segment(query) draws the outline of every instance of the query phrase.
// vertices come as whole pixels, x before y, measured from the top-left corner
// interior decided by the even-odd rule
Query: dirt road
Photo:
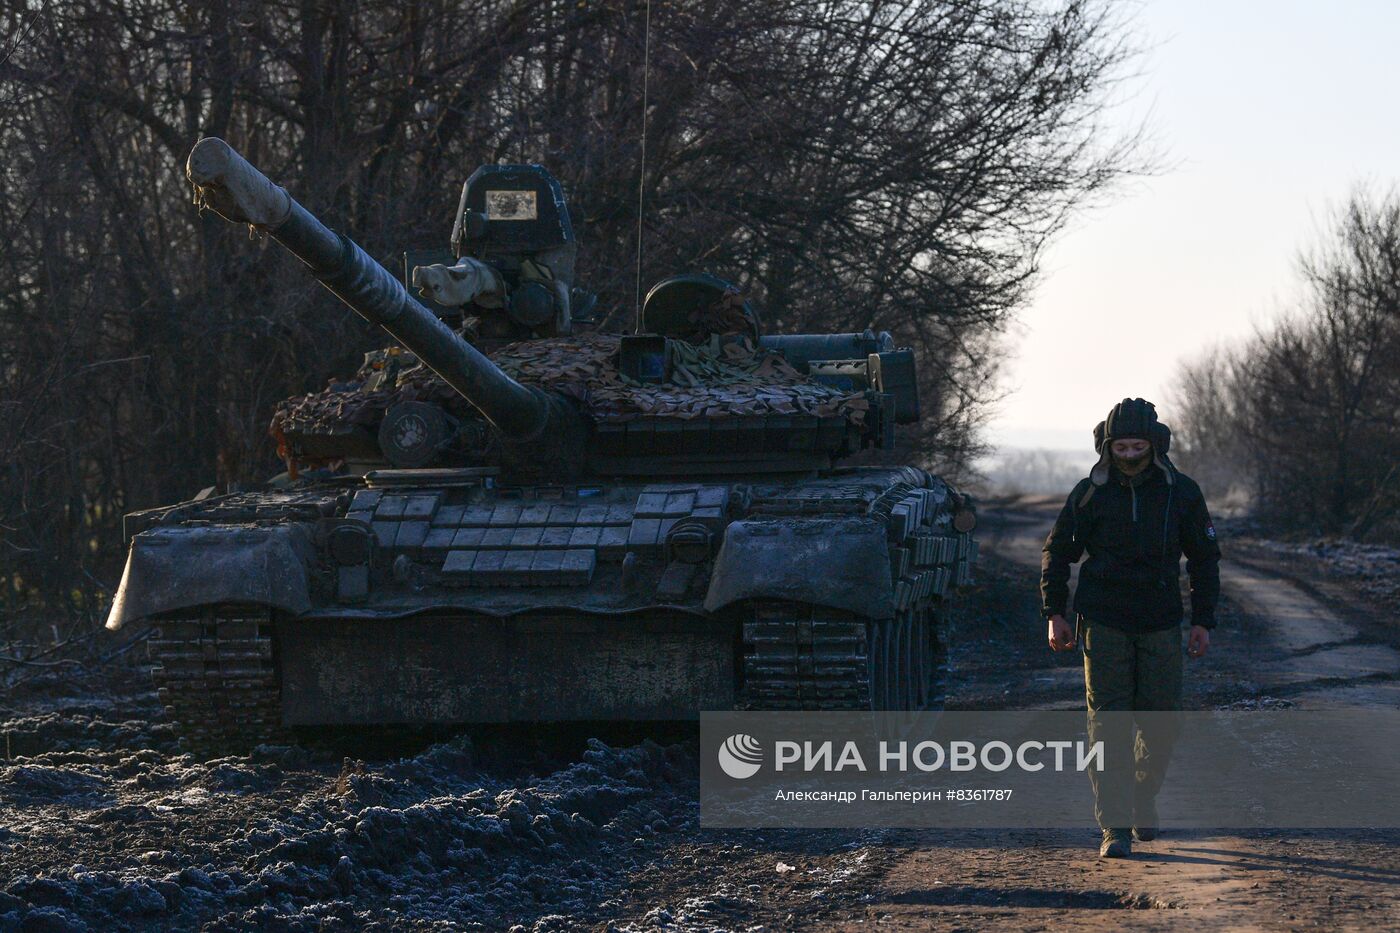
[[[1088,831],[708,831],[698,826],[695,731],[478,735],[260,748],[253,753],[209,760],[180,753],[143,670],[55,672],[0,700],[0,930],[451,930],[480,928],[533,930],[1040,929],[1400,929],[1400,833],[1277,832],[1245,835],[1173,834],[1138,848],[1131,862],[1101,862]],[[1208,657],[1189,665],[1187,705],[1194,708],[1400,704],[1396,624],[1340,587],[1280,565],[1270,550],[1227,540],[1221,624]],[[1046,503],[1024,502],[984,513],[982,579],[955,623],[946,689],[950,709],[1083,708],[1079,656],[1053,654],[1044,645],[1035,590],[1040,545],[1052,516]]]
[[[963,929],[1143,929],[1269,930],[1316,929],[1400,929],[1400,832],[1293,831],[1228,835],[1168,833],[1153,843],[1136,845],[1132,861],[1102,861],[1095,856],[1096,834],[1076,831],[988,832],[951,839],[932,832],[915,836],[860,909],[832,919],[834,928]],[[1333,588],[1301,582],[1253,560],[1255,549],[1226,543],[1222,570],[1223,612],[1209,657],[1188,667],[1187,708],[1289,704],[1305,708],[1397,705],[1400,666],[1395,627]],[[990,626],[981,639],[963,638],[953,660],[952,706],[971,707],[1084,707],[1079,656],[1055,658],[1045,648],[1033,592],[1041,547],[1056,505],[1034,501],[990,511],[980,530],[987,572],[1003,578],[995,591],[1012,598],[1002,615],[982,606],[968,622]]]

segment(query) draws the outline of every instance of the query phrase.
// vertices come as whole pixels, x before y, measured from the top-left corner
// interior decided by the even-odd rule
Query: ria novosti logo
[[[747,734],[737,733],[725,740],[718,752],[718,761],[725,774],[734,779],[746,779],[759,772],[762,762],[762,746],[755,738]]]
[[[944,743],[932,740],[918,742],[879,740],[877,749],[864,748],[856,741],[774,740],[772,769],[777,776],[791,771],[801,774],[875,771],[905,773],[912,770],[927,773],[941,771],[1002,773],[1014,767],[1031,774],[1051,766],[1058,773],[1072,766],[1075,771],[1105,770],[1104,741],[1090,743],[1062,739],[1045,741],[1027,740],[1014,747],[1005,741],[993,740],[980,744],[969,740],[954,740]],[[764,744],[748,733],[733,733],[719,746],[717,758],[723,772],[732,779],[743,780],[755,776],[763,766]],[[1049,756],[1053,762],[1041,760]]]

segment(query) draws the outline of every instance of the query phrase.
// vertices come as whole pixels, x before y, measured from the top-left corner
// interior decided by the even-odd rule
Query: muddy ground
[[[688,727],[490,732],[450,736],[354,735],[210,760],[181,753],[139,666],[107,666],[94,672],[65,668],[31,679],[0,702],[0,929],[511,929],[725,930],[880,927],[948,930],[1190,926],[1196,929],[1400,929],[1400,832],[1170,833],[1124,862],[1101,862],[1085,831],[703,831],[698,828],[695,735]],[[1360,575],[1319,551],[1239,538],[1225,540],[1224,607],[1211,654],[1188,669],[1188,708],[1400,704],[1400,627],[1394,622],[1385,554]],[[1045,650],[1034,589],[1039,546],[1052,515],[1044,502],[1024,501],[984,512],[982,578],[956,620],[946,683],[949,708],[1083,708],[1079,657]]]

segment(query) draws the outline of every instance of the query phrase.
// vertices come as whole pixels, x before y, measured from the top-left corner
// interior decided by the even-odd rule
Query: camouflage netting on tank
[[[366,389],[367,382],[374,373],[368,365],[362,367],[352,380],[333,382],[326,390],[281,401],[274,412],[270,428],[272,435],[320,434],[325,435],[343,434],[360,427],[374,430],[388,408],[401,401],[421,401],[438,404],[450,412],[466,414],[470,406],[433,372],[406,353],[401,356],[406,362],[394,385],[373,389]]]
[[[507,346],[493,354],[493,360],[519,382],[550,388],[578,400],[597,421],[624,421],[643,416],[670,416],[684,419],[766,414],[842,415],[860,424],[869,405],[862,395],[845,392],[811,381],[776,354],[757,352],[747,339],[713,339],[699,346],[672,340],[673,368],[670,382],[644,385],[620,374],[616,363],[620,342],[618,335],[600,334],[577,337],[523,342]]]
[[[667,416],[685,419],[771,414],[841,415],[859,425],[869,407],[864,395],[849,393],[814,382],[777,355],[755,349],[747,339],[714,339],[698,346],[674,340],[672,380],[662,384],[643,384],[626,378],[617,370],[619,336],[603,334],[518,342],[491,354],[498,366],[522,383],[556,391],[579,401],[585,410],[598,421],[625,421],[645,416]],[[388,408],[399,401],[424,401],[439,404],[450,411],[465,412],[467,404],[432,371],[403,354],[406,364],[392,388],[365,389],[373,370],[363,366],[353,381],[279,403],[270,426],[274,435],[341,434],[358,426],[374,428]]]

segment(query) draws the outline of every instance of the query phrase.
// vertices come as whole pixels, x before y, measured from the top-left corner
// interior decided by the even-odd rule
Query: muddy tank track
[[[844,612],[800,603],[759,603],[744,624],[744,683],[738,707],[753,710],[914,710],[935,707],[942,701],[936,607],[902,612],[893,619],[874,622]],[[159,619],[148,643],[154,681],[167,718],[177,726],[183,746],[195,752],[210,753],[284,739],[289,733],[281,724],[281,704],[273,650],[271,613],[260,607],[217,606]]]
[[[208,752],[279,740],[285,732],[281,724],[280,696],[273,652],[271,614],[261,607],[216,606],[158,619],[148,643],[155,685],[167,718],[176,725],[183,745],[193,751]]]
[[[893,619],[872,622],[848,613],[805,604],[769,603],[755,605],[752,619],[744,622],[744,684],[739,697],[739,707],[752,710],[913,710],[937,707],[942,701],[936,607],[902,612]]]

